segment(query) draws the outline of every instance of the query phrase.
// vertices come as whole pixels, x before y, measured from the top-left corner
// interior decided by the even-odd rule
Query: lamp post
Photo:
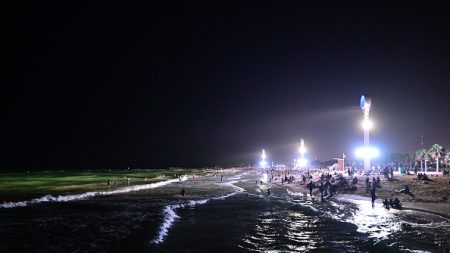
[[[299,150],[300,156],[300,160],[299,158],[298,163],[299,167],[305,167],[307,163],[307,162],[304,158],[304,154],[306,153],[306,149],[305,146],[304,141],[305,140],[301,139]]]
[[[266,165],[267,165],[266,158],[266,154],[264,149],[262,149],[261,159],[262,158],[261,164],[260,164],[263,169],[265,169]]]
[[[370,97],[366,95],[362,95],[360,99],[360,106],[363,112],[363,120],[362,125],[364,132],[364,146],[365,150],[368,150],[370,143],[370,137],[369,135],[371,130],[373,126],[373,124],[370,120],[369,115],[371,104],[371,99]],[[371,169],[371,164],[370,157],[367,153],[364,157],[364,170],[367,170],[366,171]]]
[[[306,151],[306,149],[304,145],[304,141],[302,138],[301,141],[299,150],[301,157],[301,159],[304,159],[304,155]]]

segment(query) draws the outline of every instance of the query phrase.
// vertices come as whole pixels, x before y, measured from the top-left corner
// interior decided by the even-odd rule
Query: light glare
[[[369,119],[364,119],[362,123],[362,126],[364,130],[369,130],[373,128],[373,122]]]
[[[297,161],[300,168],[301,167],[306,167],[308,163],[307,159],[302,158]]]
[[[378,149],[374,147],[363,147],[355,150],[355,156],[358,158],[374,158],[378,157],[380,153]]]

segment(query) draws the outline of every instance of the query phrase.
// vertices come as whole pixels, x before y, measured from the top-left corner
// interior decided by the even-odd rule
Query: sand
[[[401,202],[405,209],[417,210],[440,215],[445,217],[450,218],[450,176],[429,176],[431,181],[416,180],[417,176],[413,175],[394,175],[394,180],[387,180],[380,174],[381,182],[381,188],[377,188],[376,194],[377,198],[376,202],[381,203],[384,198],[388,199],[397,197]],[[358,198],[358,196],[365,198],[370,199],[370,191],[366,190],[365,176],[357,175],[358,178],[357,191],[342,191],[333,197],[343,199],[353,199]],[[304,185],[299,182],[302,176],[295,175],[297,180],[290,184],[281,184],[281,181],[275,181],[274,187],[285,187],[295,192],[305,192],[309,193],[309,189]],[[411,195],[397,192],[405,187],[405,185],[409,185]],[[320,196],[320,193],[317,188],[313,190],[313,195]],[[316,181],[320,179],[315,177],[312,181]]]

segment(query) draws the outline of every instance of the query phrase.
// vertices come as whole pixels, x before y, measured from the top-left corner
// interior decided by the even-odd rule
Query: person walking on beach
[[[374,203],[376,198],[375,189],[377,188],[373,187],[372,186],[371,192],[372,206],[373,207],[374,207]]]
[[[319,189],[321,193],[321,199],[323,202],[324,190],[324,186],[322,180],[319,187]]]
[[[309,184],[310,196],[312,196],[313,184],[313,183],[311,180]]]

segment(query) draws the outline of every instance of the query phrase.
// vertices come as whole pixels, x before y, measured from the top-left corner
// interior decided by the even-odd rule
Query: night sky
[[[107,2],[100,4],[89,2],[70,5],[64,1],[52,3],[19,3],[4,9],[2,35],[4,41],[1,95],[0,168],[127,168],[153,168],[173,166],[203,166],[253,163],[259,158],[261,149],[265,148],[271,160],[290,163],[295,158],[300,138],[305,138],[309,159],[327,160],[344,154],[353,159],[353,149],[362,144],[360,95],[367,92],[372,98],[371,116],[376,126],[370,140],[385,154],[410,152],[420,148],[423,134],[425,149],[436,142],[450,149],[450,7],[447,1],[414,3],[417,1],[379,3],[299,1],[294,5],[275,1],[270,5],[261,1],[186,3],[148,1],[146,5]]]

